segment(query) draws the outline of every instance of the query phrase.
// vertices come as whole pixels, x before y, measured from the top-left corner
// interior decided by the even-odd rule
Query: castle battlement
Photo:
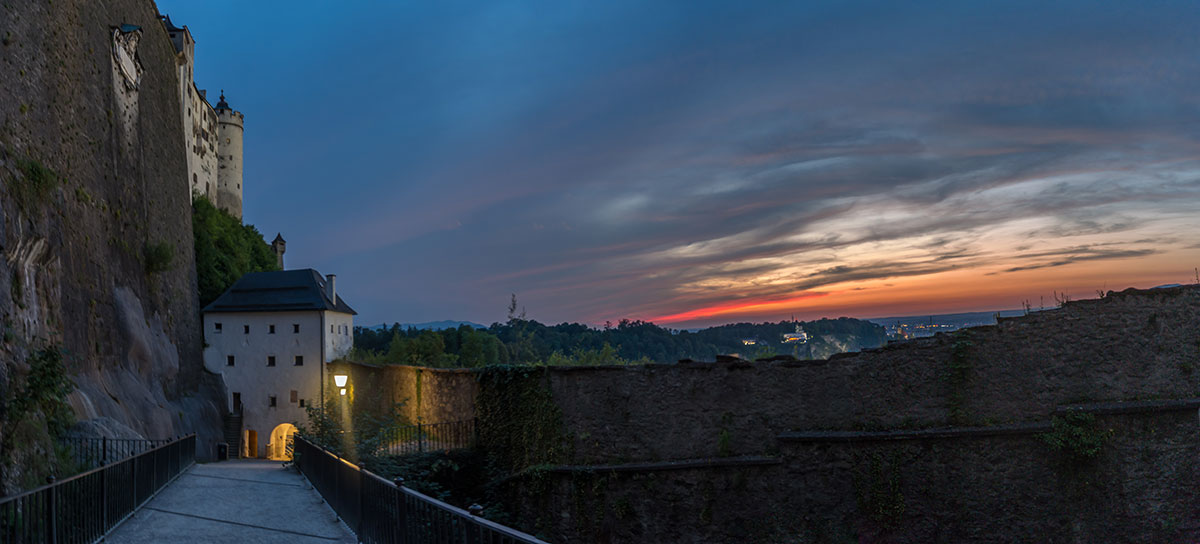
[[[191,193],[206,197],[217,206],[238,218],[242,218],[243,146],[244,115],[230,107],[226,101],[223,91],[215,108],[208,102],[206,91],[198,88],[194,80],[194,57],[195,41],[187,27],[176,27],[166,15],[160,17],[175,47],[181,109]]]

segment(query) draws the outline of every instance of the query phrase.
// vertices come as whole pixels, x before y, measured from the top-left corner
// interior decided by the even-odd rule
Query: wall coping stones
[[[714,468],[723,467],[777,465],[782,462],[779,458],[767,456],[750,455],[733,457],[688,459],[657,462],[640,462],[616,464],[594,465],[561,465],[546,467],[541,470],[556,473],[626,472],[650,472],[704,468]]]
[[[777,437],[779,441],[806,443],[874,441],[916,440],[955,438],[970,438],[1015,435],[1027,435],[1047,432],[1052,429],[1051,424],[1046,422],[1038,422],[980,427],[959,427],[886,431],[791,431],[780,433]]]
[[[1200,398],[1188,398],[1184,399],[1173,399],[1088,403],[1059,406],[1055,411],[1056,416],[1073,411],[1083,411],[1099,415],[1111,415],[1179,411],[1200,409]]]

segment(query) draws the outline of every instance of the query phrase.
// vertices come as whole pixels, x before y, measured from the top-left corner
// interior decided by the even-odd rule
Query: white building
[[[240,455],[244,457],[284,458],[285,439],[296,430],[293,424],[307,422],[306,406],[321,407],[324,382],[328,380],[324,364],[347,355],[353,344],[353,311],[336,293],[335,275],[323,276],[311,269],[248,273],[203,310],[204,362],[208,370],[222,375],[230,396],[228,409],[234,420],[241,419]]]
[[[206,91],[197,87],[193,79],[195,41],[186,25],[182,28],[175,26],[167,16],[160,17],[175,47],[181,110],[190,185],[192,193],[207,197],[210,202],[240,219],[242,215],[243,145],[244,115],[230,107],[222,93],[215,108],[207,101]]]

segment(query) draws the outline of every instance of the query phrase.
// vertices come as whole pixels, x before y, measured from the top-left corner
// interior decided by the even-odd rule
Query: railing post
[[[56,486],[53,485],[56,478],[52,475],[46,478],[47,483],[52,485],[47,489],[46,498],[47,503],[46,512],[46,522],[48,542],[51,544],[57,544],[58,540],[57,529],[57,521]]]
[[[106,533],[109,527],[107,518],[108,512],[108,498],[106,481],[107,479],[107,468],[101,468],[99,475],[99,479],[101,490],[101,505],[102,513],[101,517],[102,523],[102,527]]]
[[[398,537],[396,540],[397,544],[406,544],[407,540],[407,518],[405,494],[403,490],[404,479],[401,477],[396,477],[393,482],[396,487],[396,510],[397,514],[396,527],[398,531]]]
[[[472,523],[467,525],[465,528],[467,532],[466,537],[467,544],[479,544],[480,540],[480,529],[478,524],[474,522],[474,518],[482,517],[483,507],[477,503],[469,506],[468,511],[472,517]]]
[[[418,422],[417,426],[418,442],[418,452],[420,453],[424,451],[423,447],[423,443],[424,439],[422,429],[422,424]]]
[[[101,461],[100,465],[103,466],[107,464],[107,458],[108,460],[107,452],[108,454],[107,445],[107,437],[102,437],[101,442],[102,449],[101,456]]]

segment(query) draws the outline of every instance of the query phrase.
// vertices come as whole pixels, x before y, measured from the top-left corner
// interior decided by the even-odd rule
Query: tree
[[[245,274],[252,272],[278,270],[277,258],[254,225],[243,225],[241,221],[224,211],[217,208],[204,197],[193,198],[193,224],[194,246],[198,286],[201,307],[208,305]]]

